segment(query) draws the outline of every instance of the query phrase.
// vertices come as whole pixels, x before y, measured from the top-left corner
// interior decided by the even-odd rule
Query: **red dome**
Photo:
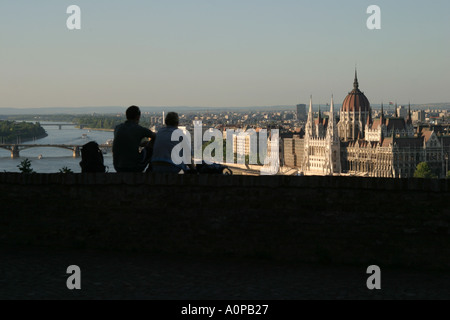
[[[357,76],[355,72],[354,89],[350,92],[343,102],[341,110],[345,112],[351,112],[355,111],[357,114],[361,109],[361,112],[370,112],[371,110],[369,101],[362,91],[360,91]]]

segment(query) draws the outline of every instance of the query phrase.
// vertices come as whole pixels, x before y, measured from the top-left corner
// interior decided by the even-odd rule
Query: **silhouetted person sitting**
[[[178,130],[179,120],[178,114],[174,112],[171,112],[166,115],[165,122],[166,126],[161,129],[157,132],[156,138],[153,150],[152,162],[152,166],[153,172],[160,173],[178,173],[182,170],[185,171],[189,169],[185,163],[177,164],[174,163],[172,157],[172,151],[174,147],[180,143],[180,141],[172,141],[172,136],[175,131]],[[191,154],[182,156],[185,159],[190,158]],[[182,139],[187,139],[184,135]]]
[[[114,133],[113,152],[113,161],[116,172],[143,172],[149,163],[151,158],[149,154],[151,151],[151,144],[147,142],[142,143],[143,138],[151,138],[153,142],[156,134],[150,130],[139,125],[141,114],[140,109],[136,106],[131,106],[126,111],[127,122],[116,126]],[[144,147],[143,152],[139,152],[139,147]]]

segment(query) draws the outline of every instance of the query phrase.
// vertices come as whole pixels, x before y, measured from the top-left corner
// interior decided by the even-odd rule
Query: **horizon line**
[[[209,108],[214,109],[237,108],[255,108],[286,107],[296,107],[298,104],[278,104],[276,105],[258,105],[236,106],[195,106],[183,105],[161,106],[139,106],[139,108],[202,108],[207,109]],[[130,106],[123,106],[113,105],[109,106],[105,105],[100,105],[98,106],[82,106],[72,107],[68,106],[48,107],[0,107],[0,110],[9,109],[17,110],[36,109],[76,109],[99,108],[126,108]],[[419,103],[411,104],[411,106],[434,105],[450,105],[450,102],[428,102],[426,103]],[[312,106],[326,106],[330,103],[316,103]],[[396,104],[399,106],[409,105],[409,102],[404,104],[398,103]],[[370,104],[376,106],[381,106],[382,103]],[[333,103],[336,105],[342,105],[342,103]],[[383,103],[386,106],[390,106],[390,104]],[[297,103],[302,104],[308,105],[307,103]]]

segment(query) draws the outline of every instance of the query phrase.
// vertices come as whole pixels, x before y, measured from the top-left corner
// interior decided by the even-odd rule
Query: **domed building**
[[[331,100],[330,111],[327,118],[323,117],[319,107],[318,117],[314,117],[312,98],[310,102],[308,117],[303,138],[291,139],[284,139],[284,159],[290,159],[284,165],[295,167],[305,175],[342,175],[391,178],[406,178],[414,176],[415,169],[420,162],[428,162],[434,173],[441,178],[446,177],[445,154],[450,154],[450,135],[445,135],[441,132],[435,132],[433,128],[424,128],[420,131],[415,129],[412,121],[410,107],[407,119],[397,116],[386,118],[382,105],[380,118],[372,120],[372,111],[369,100],[360,90],[356,70],[353,88],[345,98],[340,111],[340,121],[336,124],[333,99]]]
[[[353,86],[354,86],[353,90],[348,94],[343,103],[340,112],[340,121],[338,124],[339,137],[344,141],[355,140],[359,138],[364,138],[364,132],[366,125],[372,126],[372,111],[369,101],[362,91],[359,90],[359,84],[356,69],[355,71],[355,77]]]

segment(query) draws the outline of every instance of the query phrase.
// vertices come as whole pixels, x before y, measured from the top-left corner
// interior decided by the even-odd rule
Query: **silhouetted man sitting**
[[[155,133],[150,130],[139,125],[141,114],[140,109],[136,106],[131,106],[126,111],[127,122],[116,126],[114,133],[113,154],[113,161],[116,172],[143,172],[149,163],[150,159],[151,147],[147,140],[143,145],[141,141],[145,138],[155,139]],[[142,152],[138,152],[141,146],[145,147]]]
[[[172,151],[174,147],[180,143],[180,141],[172,141],[172,136],[175,131],[178,130],[179,120],[178,114],[174,112],[171,112],[166,115],[165,122],[166,126],[159,130],[157,134],[153,150],[152,163],[153,172],[160,173],[178,173],[182,170],[187,172],[188,167],[185,163],[177,164],[174,163],[172,157]],[[182,155],[186,162],[192,156],[190,155]],[[183,140],[188,138],[183,135]]]

